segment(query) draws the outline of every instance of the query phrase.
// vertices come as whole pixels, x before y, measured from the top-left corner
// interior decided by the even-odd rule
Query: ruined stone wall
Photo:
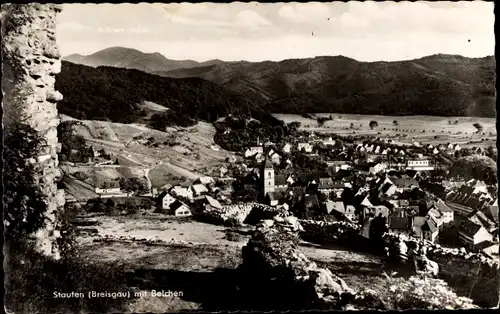
[[[410,247],[417,243],[420,247],[424,246],[427,252],[426,256],[431,260],[439,264],[439,276],[447,281],[449,285],[455,289],[460,294],[470,297],[478,304],[485,307],[494,307],[498,305],[500,292],[499,275],[499,261],[484,256],[484,255],[463,250],[443,248],[440,245],[431,243],[427,241],[420,241],[413,239],[404,239],[405,247]],[[394,247],[394,243],[398,241],[395,235],[387,234],[386,241],[389,247]]]
[[[64,190],[58,190],[56,182],[61,178],[61,172],[58,168],[58,153],[60,149],[57,136],[57,127],[59,122],[56,102],[62,99],[62,95],[54,89],[55,75],[61,71],[60,53],[56,41],[56,15],[62,8],[58,5],[30,3],[32,4],[8,4],[2,5],[2,69],[3,73],[2,88],[4,94],[3,103],[3,116],[4,136],[8,136],[9,131],[16,124],[25,124],[35,131],[45,144],[41,150],[25,157],[34,165],[37,172],[34,178],[35,182],[40,188],[44,196],[44,201],[47,205],[45,216],[46,227],[39,230],[35,236],[37,247],[41,253],[58,258],[59,254],[56,244],[56,239],[60,236],[56,226],[57,213],[64,205]]]

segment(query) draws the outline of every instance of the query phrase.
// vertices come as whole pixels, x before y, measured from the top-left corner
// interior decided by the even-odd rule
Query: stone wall
[[[420,247],[424,246],[427,252],[426,256],[431,260],[439,264],[439,276],[447,281],[449,285],[455,289],[461,295],[469,296],[474,300],[476,304],[486,307],[494,307],[498,305],[500,292],[499,277],[499,262],[481,254],[469,252],[463,250],[443,248],[439,245],[427,241],[423,241],[412,239],[402,239],[406,247],[414,247],[416,243]],[[386,237],[386,242],[389,247],[395,247],[394,245],[398,240],[397,236],[389,234]]]
[[[248,295],[259,295],[260,300],[255,300],[262,303],[265,298],[267,304],[272,304],[270,309],[268,306],[265,310],[310,309],[339,309],[348,304],[351,299],[355,297],[354,291],[349,288],[342,279],[332,274],[330,270],[319,267],[300,252],[298,248],[300,225],[295,217],[281,218],[277,217],[273,220],[264,220],[259,224],[253,236],[242,251],[243,262],[239,269],[244,275],[242,287],[244,293]]]
[[[62,174],[58,167],[58,153],[60,149],[57,136],[57,127],[59,122],[56,102],[62,99],[62,95],[54,89],[55,75],[61,71],[60,53],[57,46],[55,34],[56,26],[56,15],[62,8],[58,5],[30,3],[32,4],[10,4],[2,5],[2,61],[3,69],[2,89],[4,93],[3,104],[4,116],[3,114],[4,136],[8,136],[9,131],[16,124],[25,124],[35,131],[45,144],[40,151],[26,157],[35,167],[37,174],[34,179],[44,195],[44,201],[47,205],[45,216],[46,227],[38,231],[35,236],[38,250],[42,253],[55,258],[59,258],[59,252],[55,241],[59,236],[56,225],[58,211],[64,206],[64,190],[58,190],[56,182],[61,178]]]

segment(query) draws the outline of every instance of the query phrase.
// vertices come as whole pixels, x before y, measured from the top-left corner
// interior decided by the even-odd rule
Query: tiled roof
[[[448,212],[453,212],[453,210],[446,205],[442,200],[437,200],[439,201],[434,202],[434,206],[440,211],[443,213]]]
[[[179,208],[184,205],[183,203],[177,200],[175,201],[170,205],[170,209],[174,211],[178,209]]]
[[[208,195],[207,194],[206,198],[208,202],[212,207],[217,208],[222,208],[221,204],[215,199]]]
[[[287,185],[287,181],[284,175],[280,174],[279,174],[274,177],[275,183],[274,181],[275,185]]]
[[[264,168],[267,169],[274,169],[274,168],[271,161],[268,159],[266,159],[264,164]]]
[[[274,191],[270,191],[272,192],[268,192],[268,196],[271,201],[275,200],[279,200],[283,198],[283,193],[278,192]]]
[[[410,178],[406,179],[400,178],[393,178],[392,181],[398,188],[409,188],[412,186],[420,187],[419,186],[418,181],[414,179]]]
[[[408,217],[393,217],[391,216],[390,215],[388,224],[390,229],[408,230],[410,227],[410,221]]]
[[[469,237],[473,238],[476,233],[480,230],[482,226],[481,225],[476,223],[469,219],[463,223],[463,224],[460,229],[460,232]]]
[[[307,203],[311,203],[312,206],[318,206],[319,204],[317,197],[314,195],[307,195],[306,197],[305,195],[305,200]]]

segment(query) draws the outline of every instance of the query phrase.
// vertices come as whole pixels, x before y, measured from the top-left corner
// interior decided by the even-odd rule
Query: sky
[[[495,43],[494,30],[494,3],[481,1],[445,2],[359,2],[266,3],[262,4],[255,2],[245,3],[237,2],[222,4],[213,3],[149,4],[65,4],[57,19],[57,41],[64,56],[75,53],[87,55],[109,47],[119,46],[137,49],[147,53],[158,52],[170,59],[204,61],[214,59],[229,61],[257,61],[342,55],[361,61],[391,61],[412,59],[439,53],[462,55],[468,57],[481,57],[494,54]]]

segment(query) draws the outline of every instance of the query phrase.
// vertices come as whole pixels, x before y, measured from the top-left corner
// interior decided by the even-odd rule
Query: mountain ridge
[[[227,89],[244,95],[255,104],[271,111],[288,113],[326,112],[404,115],[422,114],[427,115],[462,116],[466,115],[492,117],[496,115],[495,104],[496,95],[495,84],[496,78],[494,57],[469,58],[458,55],[436,54],[412,60],[363,62],[344,56],[320,56],[309,58],[255,62],[241,61],[227,62],[216,59],[200,63],[192,60],[178,61],[167,59],[160,54],[146,54],[134,49],[110,47],[104,52],[119,51],[116,55],[103,57],[101,63],[107,59],[115,67],[131,67],[144,72],[174,79],[197,78],[213,82]],[[152,70],[161,67],[168,70]],[[140,60],[145,57],[148,61]]]

